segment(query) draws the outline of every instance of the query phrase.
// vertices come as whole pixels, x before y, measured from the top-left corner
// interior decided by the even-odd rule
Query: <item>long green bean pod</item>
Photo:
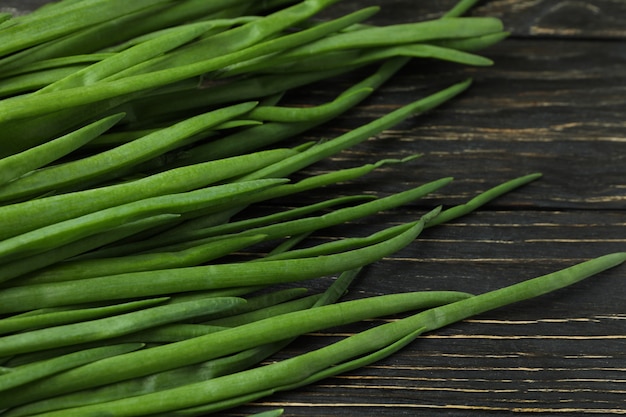
[[[90,213],[120,205],[158,196],[186,192],[203,187],[256,170],[292,155],[296,152],[289,149],[276,149],[196,164],[167,171],[127,182],[59,195],[52,196],[0,207],[0,240]]]
[[[248,179],[287,175],[359,143],[399,123],[414,114],[424,112],[442,104],[466,90],[472,81],[467,80],[446,88],[438,92],[397,109],[368,124],[359,127],[345,134],[304,151],[297,155],[243,177],[242,179]]]
[[[31,385],[30,389],[22,391],[10,390],[0,400],[0,407],[6,408],[80,389],[101,385],[204,361],[276,341],[285,340],[309,332],[378,316],[388,315],[450,302],[467,297],[465,293],[443,291],[445,292],[424,292],[387,295],[369,299],[349,301],[315,308],[274,317],[188,340],[121,355],[68,371],[46,379],[45,383]]]
[[[82,86],[94,83],[135,65],[179,47],[202,35],[213,27],[213,22],[209,21],[181,26],[153,39],[144,42],[102,60],[70,75],[37,91],[36,94],[41,94],[46,92]]]
[[[28,273],[39,270],[46,267],[92,250],[137,234],[146,230],[167,224],[179,217],[179,215],[169,214],[163,214],[150,217],[137,221],[128,223],[105,232],[89,236],[39,254],[5,263],[2,267],[3,273],[0,277],[0,282],[8,281]]]
[[[308,29],[263,42],[235,52],[168,69],[154,71],[147,74],[133,75],[117,80],[93,84],[76,88],[50,92],[34,96],[14,97],[0,101],[0,124],[12,120],[22,120],[29,117],[41,116],[61,109],[75,107],[143,91],[201,75],[208,72],[216,71],[228,65],[245,60],[272,53],[325,36],[350,24],[370,16],[373,11],[368,9],[360,12],[356,12],[343,18],[339,18],[327,23]],[[294,7],[310,7],[312,13],[337,0],[306,0]]]
[[[0,260],[6,260],[17,259],[42,252],[99,233],[126,223],[161,214],[182,212],[194,210],[227,201],[233,201],[239,196],[250,193],[285,182],[281,179],[276,180],[263,180],[221,185],[184,193],[155,197],[113,207],[47,226],[16,236],[12,237],[0,242]]]
[[[90,349],[31,364],[15,368],[11,368],[6,374],[0,375],[0,392],[13,388],[25,385],[33,381],[38,380],[53,374],[105,358],[130,352],[141,348],[142,344],[137,343],[130,344],[106,346]]]
[[[299,123],[265,123],[247,130],[229,135],[223,138],[195,147],[192,152],[184,155],[178,163],[183,164],[197,163],[201,161],[227,157],[244,152],[248,152],[262,147],[271,145],[308,130],[339,115],[369,96],[370,91],[374,91],[401,69],[409,61],[405,59],[396,59],[386,61],[371,75],[341,93],[334,102],[335,106],[323,105],[324,113],[318,112],[316,120]],[[350,101],[341,97],[349,97]]]
[[[268,240],[310,232],[367,216],[386,210],[398,207],[407,204],[444,187],[451,182],[453,178],[442,178],[415,188],[354,206],[340,208],[322,215],[302,218],[253,228],[241,229],[239,224],[232,223],[232,228],[217,226],[205,229],[192,230],[178,234],[175,228],[172,232],[162,235],[160,241],[161,247],[154,250],[158,252],[163,249],[184,248],[198,243],[222,238],[225,229],[235,230],[240,229],[239,235],[244,236],[252,234],[263,235]],[[169,242],[174,246],[166,246]]]
[[[28,15],[22,19],[27,21],[0,30],[0,38],[2,42],[0,49],[0,57],[19,50],[56,37],[60,37],[77,29],[84,28],[90,25],[102,22],[110,18],[111,13],[118,15],[130,13],[160,2],[164,3],[172,0],[139,0],[129,3],[122,0],[88,0],[69,6],[63,7],[60,11],[53,13],[40,13]]]
[[[81,147],[86,143],[92,140],[113,126],[125,116],[122,113],[117,115],[109,116],[49,142],[8,157],[0,159],[0,191],[3,185],[20,177],[34,170],[42,167]]]
[[[260,235],[242,237],[238,236],[195,246],[185,250],[179,251],[140,254],[114,258],[68,261],[50,267],[36,273],[21,277],[19,281],[19,286],[51,282],[75,280],[132,272],[179,268],[199,265],[217,259],[265,240],[265,236]]]
[[[329,346],[263,367],[252,369],[203,382],[166,391],[112,402],[42,414],[42,417],[67,417],[93,415],[101,410],[116,416],[136,416],[167,412],[182,408],[228,400],[240,396],[253,394],[268,388],[271,393],[275,388],[294,385],[335,365],[359,356],[375,352],[407,337],[434,330],[471,316],[513,303],[542,295],[562,288],[616,266],[626,261],[626,252],[603,256],[559,271],[493,291],[429,309],[421,313],[362,332]]]
[[[65,282],[51,283],[8,288],[0,290],[0,313],[25,311],[31,309],[103,300],[123,299],[200,290],[218,289],[231,287],[263,285],[300,281],[357,268],[375,261],[396,252],[410,243],[418,236],[423,227],[424,220],[416,221],[413,227],[383,242],[374,244],[367,247],[332,255],[310,258],[248,263],[230,263],[164,270],[139,272]]]
[[[254,347],[232,355],[206,361],[201,363],[165,371],[143,377],[131,379],[89,390],[79,391],[35,402],[9,411],[14,417],[79,406],[118,399],[136,395],[140,395],[198,382],[240,371],[258,363],[284,347],[293,340],[287,339]],[[318,296],[310,304],[300,304],[278,314],[302,310],[308,308],[331,304],[338,300],[356,276],[359,270],[352,270],[341,274],[324,293]],[[224,327],[201,325],[202,328],[209,328],[204,332],[195,336],[226,329]],[[253,317],[248,313],[232,317],[249,317],[242,322],[250,322],[259,317]],[[292,289],[275,293],[280,299],[293,292]],[[263,319],[277,314],[261,316]],[[183,325],[185,329],[191,325]]]
[[[8,356],[42,350],[112,338],[164,324],[180,321],[232,308],[245,300],[233,297],[218,297],[200,300],[156,306],[103,318],[33,330],[2,337],[0,347],[0,356]]]
[[[167,297],[134,301],[109,306],[86,308],[81,308],[58,311],[43,311],[39,314],[31,315],[21,315],[0,319],[0,334],[11,333],[24,330],[38,328],[42,328],[101,318],[153,306],[168,301]]]
[[[252,102],[230,106],[194,117],[131,142],[86,158],[46,168],[12,182],[0,188],[0,200],[13,200],[24,196],[40,194],[49,191],[75,187],[79,184],[94,184],[94,180],[102,181],[118,177],[124,173],[126,168],[140,163],[184,144],[185,140],[224,122],[230,120],[250,111],[257,103]]]

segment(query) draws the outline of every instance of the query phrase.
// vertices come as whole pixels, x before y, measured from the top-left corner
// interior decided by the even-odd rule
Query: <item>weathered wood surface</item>
[[[418,242],[393,256],[368,268],[347,298],[405,290],[448,289],[482,292],[559,269],[591,257],[626,249],[626,3],[621,0],[570,1],[540,0],[494,0],[481,2],[472,14],[500,16],[514,36],[484,53],[496,62],[492,68],[468,69],[453,65],[415,61],[366,103],[331,124],[308,134],[305,139],[331,137],[367,121],[440,86],[471,76],[477,81],[471,90],[453,102],[430,113],[412,119],[355,148],[309,169],[309,173],[418,153],[425,155],[411,164],[388,167],[360,180],[308,195],[305,200],[316,201],[325,196],[370,192],[383,195],[444,176],[455,176],[455,182],[440,193],[405,208],[325,231],[313,239],[326,240],[339,236],[365,235],[386,225],[412,219],[436,204],[456,204],[508,178],[539,171],[544,178],[500,199],[468,217],[425,232]],[[626,415],[626,271],[621,267],[557,293],[485,314],[422,337],[400,353],[373,366],[290,393],[280,394],[223,416],[232,416],[284,406],[287,416],[474,416],[528,414],[535,416],[569,415]],[[435,17],[453,1],[386,0],[378,20],[380,24]],[[280,356],[296,354],[377,322],[310,335],[296,343]],[[318,85],[299,98],[304,101],[334,94],[345,79],[332,86]],[[336,5],[336,13],[382,2],[347,0]],[[0,5],[26,7],[35,1],[0,1]],[[304,200],[281,200],[283,205],[300,205]]]

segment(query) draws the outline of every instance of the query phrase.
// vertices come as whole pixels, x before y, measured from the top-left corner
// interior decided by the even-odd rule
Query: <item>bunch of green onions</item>
[[[445,290],[393,294],[339,302],[360,269],[411,244],[425,230],[472,212],[484,204],[540,177],[537,173],[506,181],[461,205],[445,209],[434,207],[411,223],[390,227],[368,236],[348,238],[298,249],[297,245],[313,232],[407,204],[445,187],[453,180],[447,177],[380,199],[369,194],[336,198],[265,215],[249,215],[261,203],[362,177],[386,164],[409,163],[418,155],[310,176],[293,183],[290,177],[316,162],[352,147],[416,114],[446,103],[469,87],[469,79],[447,87],[333,139],[317,143],[296,143],[300,134],[332,120],[365,100],[412,59],[442,60],[473,66],[491,65],[491,61],[474,53],[507,37],[498,19],[462,17],[475,1],[462,1],[439,19],[380,27],[365,23],[379,8],[367,8],[327,21],[315,17],[338,0],[136,0],[60,0],[21,17],[2,16],[0,28],[0,416],[193,416],[223,410],[368,364],[394,353],[419,335],[482,312],[558,289],[624,262],[626,253],[611,254],[480,296]],[[399,314],[406,317],[371,329],[325,347],[269,365],[258,365],[302,334],[370,318]],[[328,102],[304,108],[283,104],[285,94],[341,75],[369,73]],[[308,295],[307,289],[289,284],[328,276],[338,276],[324,293]],[[278,409],[258,416],[281,415]]]

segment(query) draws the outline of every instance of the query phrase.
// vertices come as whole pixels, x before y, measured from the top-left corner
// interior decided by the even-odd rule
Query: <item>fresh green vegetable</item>
[[[223,401],[236,401],[241,397],[247,402],[251,396],[258,398],[279,390],[287,389],[315,381],[320,376],[328,376],[335,365],[350,361],[354,358],[384,349],[399,341],[404,344],[408,338],[413,338],[424,332],[434,330],[468,317],[512,303],[539,296],[575,283],[583,279],[620,264],[626,261],[626,253],[616,253],[588,261],[563,270],[480,295],[471,297],[430,309],[407,318],[382,325],[365,331],[323,348],[272,364],[169,390],[120,400],[42,414],[42,417],[96,415],[104,412],[116,416],[137,416],[168,412],[208,403],[208,408],[201,411],[213,411],[210,407]],[[384,301],[388,295],[365,300],[373,307],[375,301]],[[322,307],[314,311],[320,316]],[[337,306],[328,306],[329,310]]]

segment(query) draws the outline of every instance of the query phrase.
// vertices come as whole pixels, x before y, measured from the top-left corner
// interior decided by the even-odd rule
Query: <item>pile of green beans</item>
[[[21,17],[0,16],[0,416],[199,416],[244,404],[276,392],[295,388],[386,358],[422,334],[482,312],[555,290],[626,262],[626,253],[611,254],[548,275],[477,296],[452,290],[387,294],[341,302],[360,269],[416,243],[422,231],[473,212],[485,204],[540,178],[539,172],[506,180],[457,206],[424,210],[413,221],[384,228],[367,236],[354,236],[309,246],[306,239],[319,231],[404,207],[435,192],[443,194],[453,178],[445,177],[390,195],[349,195],[262,214],[256,211],[263,204],[274,206],[278,199],[361,178],[389,164],[411,164],[420,154],[307,176],[307,167],[357,145],[409,118],[442,105],[470,88],[471,80],[461,80],[336,137],[315,143],[301,142],[302,134],[337,118],[371,96],[413,59],[439,60],[480,67],[493,62],[475,53],[507,37],[499,19],[462,16],[477,0],[463,0],[435,20],[378,27],[365,22],[380,9],[372,6],[324,21],[316,16],[340,0],[134,0],[59,0]],[[268,365],[258,366],[302,334],[377,317],[415,312],[410,316],[376,327],[317,350]],[[304,107],[291,104],[284,98],[318,82],[349,76],[362,77],[327,102]],[[310,289],[309,282],[329,283],[324,291]],[[284,410],[271,410],[255,417],[280,416]]]

